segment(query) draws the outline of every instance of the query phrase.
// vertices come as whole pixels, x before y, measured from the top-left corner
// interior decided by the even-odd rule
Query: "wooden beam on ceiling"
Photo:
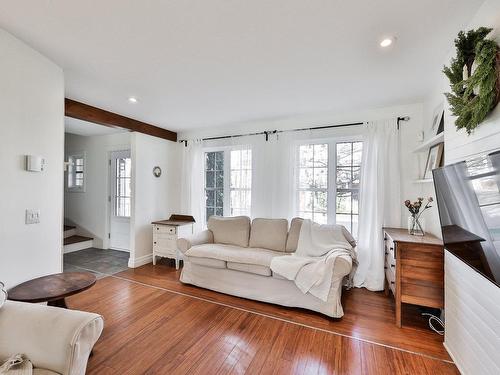
[[[175,142],[177,141],[177,133],[146,123],[133,119],[111,112],[79,102],[66,98],[65,101],[65,115],[69,117],[115,128],[122,128],[169,140]]]

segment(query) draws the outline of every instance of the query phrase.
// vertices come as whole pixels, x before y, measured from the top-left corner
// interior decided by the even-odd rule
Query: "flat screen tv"
[[[433,170],[434,182],[444,244],[445,248],[475,270],[495,284],[500,287],[500,151],[499,151]]]

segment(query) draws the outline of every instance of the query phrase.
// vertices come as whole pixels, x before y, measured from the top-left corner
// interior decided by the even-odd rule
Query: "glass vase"
[[[410,235],[423,236],[425,235],[425,225],[424,227],[425,222],[423,218],[417,218],[413,216],[409,216],[408,219],[408,232]]]

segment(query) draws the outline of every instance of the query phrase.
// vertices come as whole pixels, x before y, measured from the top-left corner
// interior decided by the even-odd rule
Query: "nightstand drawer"
[[[170,234],[176,235],[177,231],[175,226],[159,225],[155,225],[153,230],[154,230],[155,233]]]
[[[173,235],[166,233],[159,233],[153,232],[153,241],[162,240],[167,240],[176,241],[177,239],[177,235]]]

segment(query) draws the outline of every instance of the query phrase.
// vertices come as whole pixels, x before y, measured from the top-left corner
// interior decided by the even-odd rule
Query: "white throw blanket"
[[[327,301],[331,285],[334,269],[334,264],[337,257],[341,255],[347,255],[353,259],[353,266],[355,263],[355,253],[351,244],[347,241],[342,232],[342,226],[336,225],[322,225],[314,223],[310,220],[304,220],[301,227],[297,249],[293,255],[274,257],[271,262],[271,270],[289,280],[293,280],[297,286],[304,294],[309,293],[322,300]]]
[[[16,354],[7,359],[0,367],[0,375],[32,375],[33,371],[33,365],[24,355],[20,354]]]

